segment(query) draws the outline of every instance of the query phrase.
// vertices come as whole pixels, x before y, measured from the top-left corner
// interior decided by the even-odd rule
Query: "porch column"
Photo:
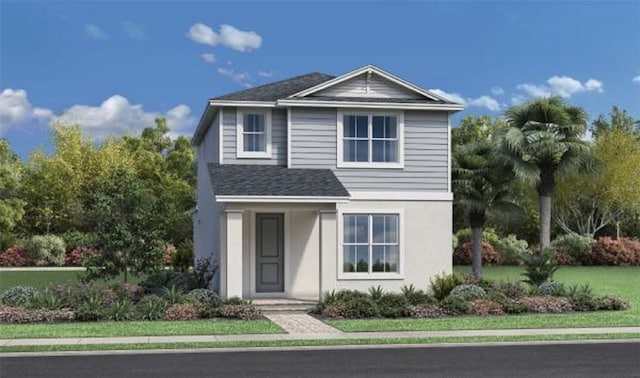
[[[319,297],[321,298],[326,291],[330,291],[336,289],[337,275],[337,225],[337,210],[319,210],[320,223],[320,282],[320,290]]]
[[[226,273],[224,278],[226,283],[226,298],[234,296],[242,297],[243,291],[243,280],[242,275],[243,269],[242,265],[243,259],[243,210],[226,210],[226,258],[224,262]]]

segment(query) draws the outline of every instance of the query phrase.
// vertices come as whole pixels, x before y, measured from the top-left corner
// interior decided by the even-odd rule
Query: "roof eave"
[[[359,108],[375,108],[394,109],[417,110],[442,110],[454,112],[460,111],[464,109],[464,105],[455,103],[435,104],[400,103],[378,102],[337,101],[331,101],[321,100],[317,101],[309,100],[301,100],[285,99],[276,101],[278,106],[297,107],[316,107]]]
[[[216,195],[215,198],[217,202],[232,203],[348,203],[351,197],[347,196],[279,196],[257,195]]]

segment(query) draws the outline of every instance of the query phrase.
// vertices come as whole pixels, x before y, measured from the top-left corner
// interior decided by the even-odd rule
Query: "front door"
[[[256,292],[260,293],[269,292],[284,292],[284,217],[282,213],[258,213],[256,216]]]

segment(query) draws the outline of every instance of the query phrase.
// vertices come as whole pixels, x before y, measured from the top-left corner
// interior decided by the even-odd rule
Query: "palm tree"
[[[472,233],[472,274],[476,277],[481,277],[482,257],[482,236],[487,214],[491,212],[498,212],[511,214],[517,211],[518,207],[509,200],[509,186],[514,177],[511,167],[505,164],[505,159],[500,156],[498,145],[490,140],[471,142],[461,146],[457,146],[454,152],[453,183],[456,203],[464,208]]]
[[[591,170],[591,150],[588,143],[580,139],[586,129],[587,116],[582,108],[566,105],[560,96],[534,100],[519,106],[513,106],[505,112],[509,128],[502,139],[502,150],[512,165],[517,178],[536,187],[538,193],[540,220],[540,246],[542,250],[550,245],[551,204],[557,176],[568,173],[587,172]]]

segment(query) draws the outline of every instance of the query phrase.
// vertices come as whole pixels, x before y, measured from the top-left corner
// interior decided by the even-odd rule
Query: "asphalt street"
[[[145,377],[161,378],[168,377],[319,377],[465,377],[595,377],[640,377],[640,343],[601,343],[597,344],[439,347],[362,349],[273,351],[105,355],[74,356],[0,357],[0,378],[29,378],[48,377],[52,378]]]

